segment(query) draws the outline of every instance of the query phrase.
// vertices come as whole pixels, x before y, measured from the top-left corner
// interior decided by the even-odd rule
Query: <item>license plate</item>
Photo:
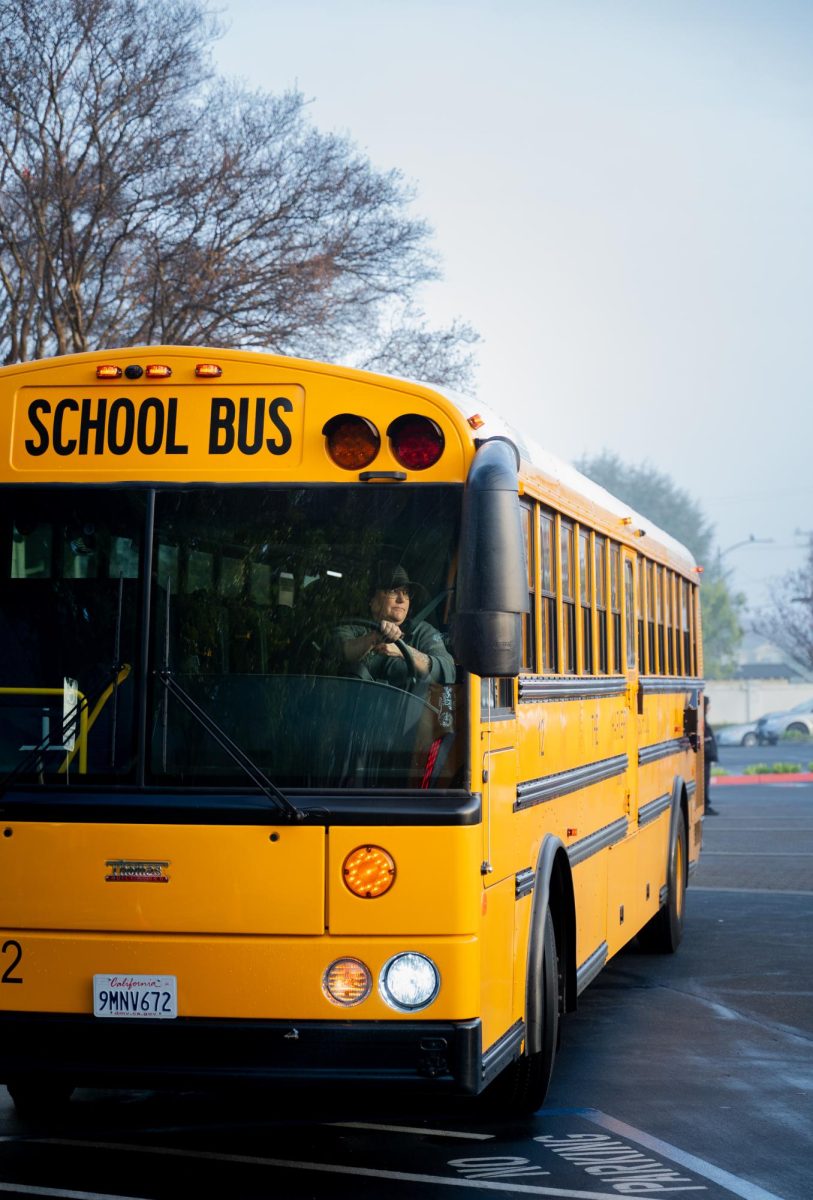
[[[93,976],[94,994],[94,1016],[104,1018],[173,1019],[177,1017],[177,980],[175,976],[153,975],[103,974]]]

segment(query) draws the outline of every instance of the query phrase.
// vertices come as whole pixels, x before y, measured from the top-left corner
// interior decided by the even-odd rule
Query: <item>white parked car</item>
[[[718,745],[729,746],[754,746],[758,744],[757,725],[756,720],[751,722],[723,727],[715,731],[715,735]]]
[[[776,743],[781,736],[786,733],[797,733],[807,735],[813,735],[813,698],[787,711],[770,715],[759,719],[756,728],[758,740],[762,743]]]

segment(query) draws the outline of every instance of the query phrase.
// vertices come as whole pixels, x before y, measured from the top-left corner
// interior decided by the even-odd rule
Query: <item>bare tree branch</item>
[[[471,378],[475,334],[462,322],[434,331],[413,307],[416,290],[439,275],[427,226],[411,214],[412,193],[398,173],[376,171],[348,140],[313,128],[301,93],[268,94],[227,85],[211,75],[208,52],[217,30],[200,0],[0,0],[0,45],[5,61],[0,83],[0,341],[5,362],[90,348],[156,342],[201,342],[261,346],[283,353],[361,359],[375,366],[462,386]],[[406,316],[395,326],[390,315],[398,306]]]

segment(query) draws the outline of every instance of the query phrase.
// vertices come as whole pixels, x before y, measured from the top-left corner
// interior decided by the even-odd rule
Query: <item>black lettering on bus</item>
[[[119,397],[110,405],[107,433],[107,446],[111,453],[118,456],[126,455],[131,450],[133,443],[135,423],[135,409],[132,400],[127,397]],[[123,430],[119,432],[119,417],[122,413],[124,417]]]
[[[240,397],[237,442],[238,448],[242,453],[254,455],[262,448],[263,434],[265,397],[257,397],[254,401],[254,426],[252,438],[249,442],[248,430],[250,401],[248,397]]]
[[[177,410],[177,397],[172,396],[168,398],[167,409],[167,424],[166,453],[169,455],[187,455],[189,450],[188,444],[180,443],[176,440]]]
[[[56,454],[62,456],[69,456],[75,452],[77,445],[76,439],[63,440],[63,420],[66,412],[79,412],[79,406],[77,401],[71,398],[66,398],[59,401],[55,407],[53,425],[53,448]]]
[[[23,984],[23,978],[12,974],[20,962],[22,957],[22,948],[18,941],[12,940],[8,940],[3,944],[1,952],[4,956],[10,951],[14,952],[14,957],[0,978],[0,982],[4,984]]]
[[[233,449],[235,440],[234,424],[235,420],[235,405],[231,399],[224,397],[213,397],[210,418],[209,454],[227,454]]]
[[[44,399],[35,399],[28,407],[28,417],[30,425],[38,435],[40,440],[26,439],[24,444],[27,451],[31,456],[39,456],[45,453],[49,446],[49,436],[48,431],[39,418],[39,413],[51,413],[50,403]]]
[[[78,453],[85,456],[88,452],[89,439],[92,431],[94,435],[94,446],[93,453],[100,456],[103,452],[107,405],[107,400],[104,396],[97,400],[96,416],[91,415],[94,401],[90,398],[83,398],[81,409]]]
[[[165,415],[163,405],[157,397],[148,397],[142,403],[139,409],[137,421],[136,440],[138,449],[142,454],[149,455],[155,454],[161,447],[164,435]],[[150,437],[149,430],[152,423],[152,431]]]
[[[275,425],[280,434],[280,440],[276,441],[272,438],[266,439],[266,446],[269,452],[276,455],[281,455],[287,453],[292,443],[291,431],[280,416],[280,410],[291,413],[294,407],[293,402],[285,397],[277,397],[269,403],[269,414],[272,424]]]

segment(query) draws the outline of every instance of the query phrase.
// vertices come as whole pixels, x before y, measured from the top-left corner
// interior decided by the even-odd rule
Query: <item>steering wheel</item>
[[[418,676],[414,657],[410,648],[400,639],[392,643],[400,652],[405,662],[407,670],[407,684],[406,691],[412,692],[416,689],[418,682]],[[365,618],[357,618],[353,617],[345,619],[347,624],[363,625],[372,630],[380,630],[380,622]]]

